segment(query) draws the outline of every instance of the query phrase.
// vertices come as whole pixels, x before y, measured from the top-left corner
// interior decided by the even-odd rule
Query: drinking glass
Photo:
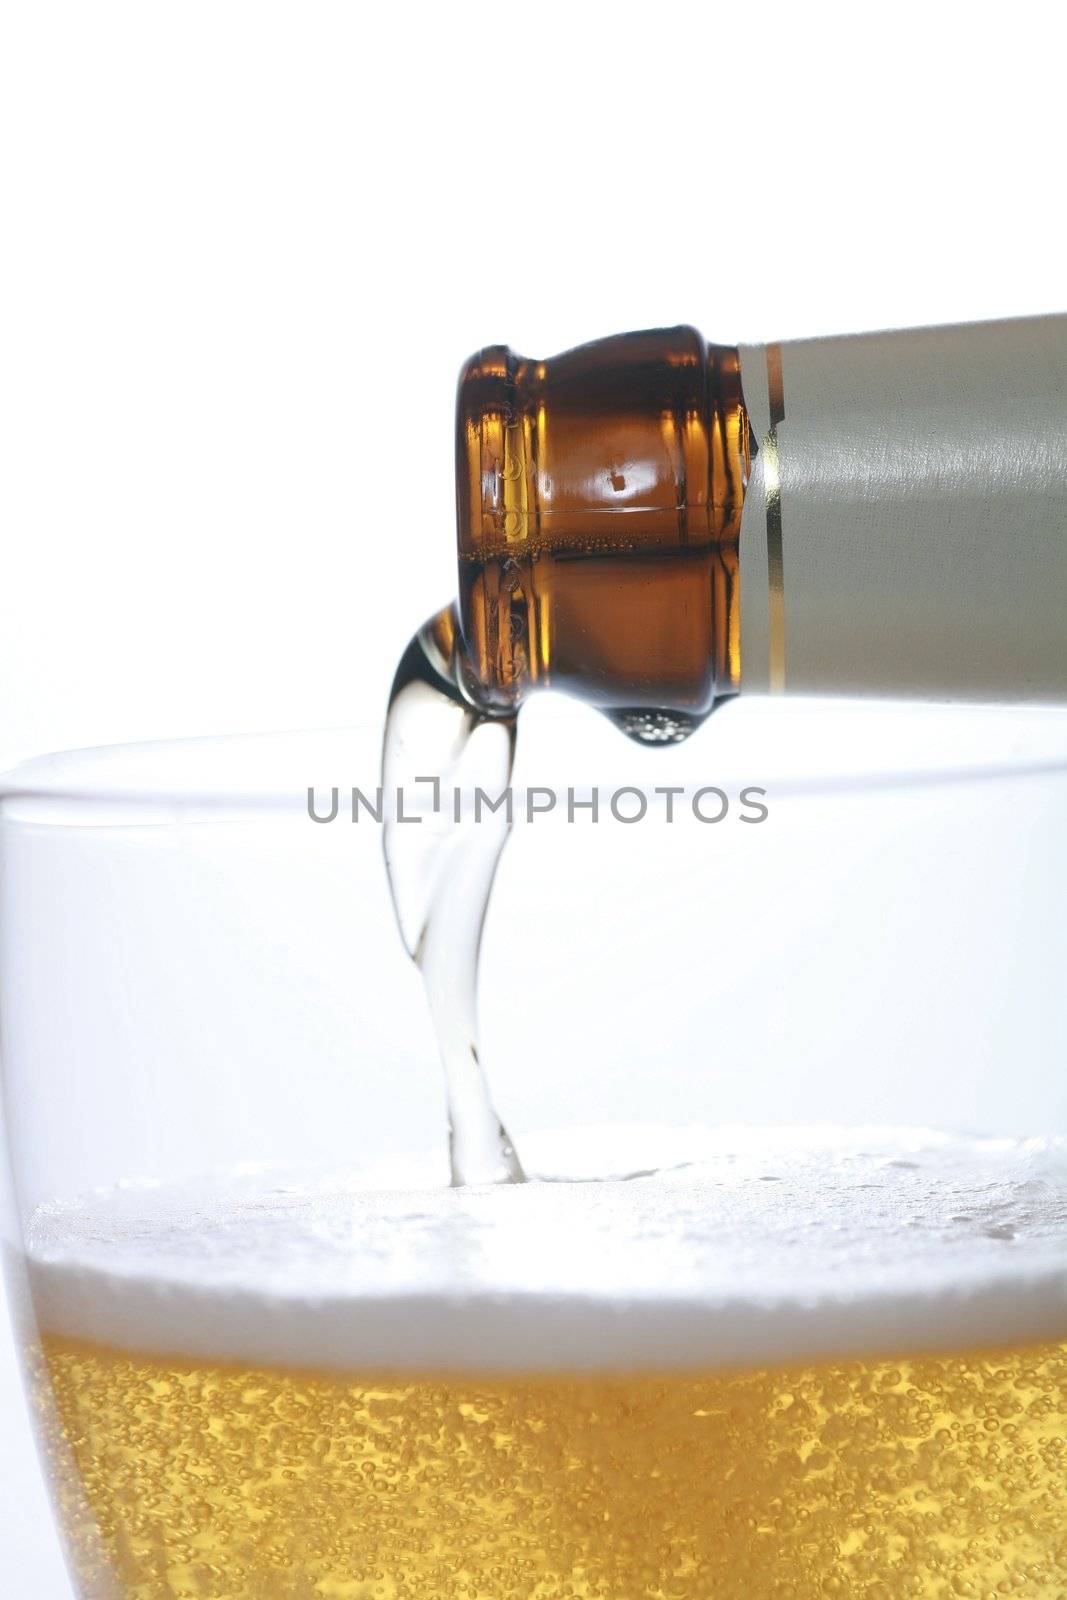
[[[525,711],[513,789],[515,817],[482,938],[479,1050],[494,1101],[532,1180],[519,1186],[450,1189],[443,1080],[420,977],[396,930],[375,809],[380,734],[372,728],[74,751],[29,762],[0,781],[0,1033],[10,1184],[5,1256],[34,1422],[73,1582],[83,1600],[599,1596],[620,1600],[746,1596],[1067,1591],[1067,1552],[1055,1525],[1067,1363],[1067,1124],[1065,939],[1067,715],[1061,711],[766,700],[726,707],[682,747],[632,747],[592,713],[548,696]],[[405,802],[427,857],[454,822],[426,781]]]

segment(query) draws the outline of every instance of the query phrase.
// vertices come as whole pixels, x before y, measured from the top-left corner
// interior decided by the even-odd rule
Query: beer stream
[[[392,686],[384,736],[382,774],[388,805],[384,834],[385,857],[393,902],[405,947],[421,973],[445,1074],[452,1184],[523,1182],[520,1160],[494,1106],[478,1051],[477,982],[480,944],[493,881],[511,825],[505,808],[449,821],[451,796],[465,781],[495,797],[511,782],[517,725],[514,717],[484,717],[465,699],[459,687],[458,624],[452,609],[446,609],[416,634],[401,659]],[[436,803],[415,826],[403,810],[402,798],[421,785],[432,789]]]
[[[397,668],[389,700],[383,744],[382,779],[386,800],[384,850],[393,905],[405,947],[421,973],[445,1075],[452,1185],[524,1182],[525,1176],[519,1156],[493,1104],[478,1044],[477,991],[480,945],[494,879],[512,825],[508,808],[457,804],[452,797],[481,791],[495,801],[511,782],[517,735],[517,713],[488,715],[477,707],[468,683],[458,615],[454,605],[441,611],[414,635]],[[685,738],[693,725],[674,714],[647,711],[611,717],[622,731],[641,744],[666,744]]]

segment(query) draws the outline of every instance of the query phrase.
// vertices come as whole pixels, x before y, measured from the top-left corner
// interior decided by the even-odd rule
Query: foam
[[[259,1172],[210,1179],[187,1188],[139,1184],[39,1208],[27,1232],[31,1283],[39,1320],[52,1333],[149,1353],[228,1363],[360,1371],[521,1372],[710,1369],[1067,1338],[1067,1144],[1062,1141],[969,1140],[921,1130],[731,1129],[586,1133],[523,1141],[535,1170],[587,1180],[461,1190],[418,1187],[422,1173],[406,1173],[404,1188],[381,1189],[384,1173],[302,1181]],[[649,1151],[668,1168],[650,1175],[588,1181],[592,1170],[623,1172]]]

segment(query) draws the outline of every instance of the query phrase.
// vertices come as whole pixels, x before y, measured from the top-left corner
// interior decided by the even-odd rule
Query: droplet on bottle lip
[[[698,725],[698,720],[684,713],[665,710],[641,709],[609,709],[606,714],[616,727],[633,740],[646,745],[680,744],[690,736]]]

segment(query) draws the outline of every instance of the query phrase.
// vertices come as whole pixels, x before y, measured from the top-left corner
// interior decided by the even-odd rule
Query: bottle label
[[[1067,315],[741,348],[742,384],[757,452],[745,499],[740,538],[741,673],[744,690],[918,695],[931,698],[1065,699],[1067,680]]]

